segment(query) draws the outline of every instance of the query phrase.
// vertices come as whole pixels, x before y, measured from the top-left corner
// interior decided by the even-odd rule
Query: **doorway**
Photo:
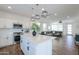
[[[72,35],[72,24],[68,24],[67,27],[67,33],[68,35]]]

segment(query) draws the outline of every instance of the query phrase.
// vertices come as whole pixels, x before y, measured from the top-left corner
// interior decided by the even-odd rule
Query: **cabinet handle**
[[[22,43],[22,40],[19,41]]]
[[[27,46],[27,50],[29,51],[29,46]]]
[[[26,43],[29,44],[29,42]]]

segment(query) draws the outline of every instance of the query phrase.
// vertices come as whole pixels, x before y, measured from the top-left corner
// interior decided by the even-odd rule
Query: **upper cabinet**
[[[22,29],[23,27],[23,25],[21,24],[13,24],[13,28],[16,29]]]

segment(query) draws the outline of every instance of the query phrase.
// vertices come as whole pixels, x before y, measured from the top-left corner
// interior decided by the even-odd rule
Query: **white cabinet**
[[[3,47],[13,44],[13,35],[11,34],[13,34],[11,30],[5,29],[0,29],[0,48]]]
[[[34,49],[32,47],[33,46],[30,41],[28,39],[26,40],[22,39],[20,42],[20,44],[21,48],[25,55],[31,55],[32,53],[31,52],[32,50],[30,49]],[[32,45],[32,46],[31,46],[31,45]]]
[[[26,38],[22,38],[20,42],[20,45],[22,50],[25,55],[52,55],[52,39],[49,39],[39,43],[37,41],[36,43],[31,40],[32,39],[27,38],[27,35]],[[34,39],[35,39],[35,38],[34,37]],[[40,40],[41,40],[41,39],[40,38]]]
[[[40,54],[45,55],[52,55],[52,39],[50,39],[46,41],[39,44],[35,47],[36,51],[35,54],[37,54],[42,55]]]
[[[13,26],[13,21],[9,19],[0,19],[0,28],[12,28]]]

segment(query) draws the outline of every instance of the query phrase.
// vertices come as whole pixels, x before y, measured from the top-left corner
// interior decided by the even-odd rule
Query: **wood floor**
[[[71,36],[65,36],[67,37],[58,38],[53,40],[52,48],[53,46],[52,54],[55,55],[78,55],[79,53],[79,46],[76,46],[74,42],[74,38]],[[23,55],[23,53],[22,52],[19,44],[16,44],[2,48],[0,48],[0,54],[3,55]]]
[[[20,44],[18,43],[13,45],[12,45],[2,48],[0,48],[0,55],[23,55],[23,52],[21,51]]]
[[[79,53],[79,46],[76,46],[75,43],[73,36],[70,35],[65,37],[55,39],[54,41],[53,39],[53,50],[52,54],[55,55],[78,55]]]

